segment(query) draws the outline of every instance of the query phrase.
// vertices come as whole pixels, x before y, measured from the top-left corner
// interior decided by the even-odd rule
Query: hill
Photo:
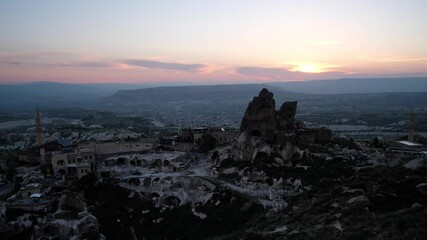
[[[129,84],[111,83],[89,84],[79,84],[50,82],[31,82],[33,83],[15,84],[0,84],[0,111],[21,111],[29,109],[33,110],[36,104],[39,104],[42,108],[75,107],[87,106],[95,102],[100,99],[105,98],[113,94],[122,89],[140,89],[146,87],[158,86],[162,84]]]
[[[296,82],[274,82],[269,84],[277,87],[281,87],[289,91],[292,91],[310,94],[350,94],[381,93],[408,92],[427,92],[427,78],[406,78],[354,78],[330,80],[294,81]]]
[[[278,87],[271,86],[264,84],[232,84],[228,85],[210,85],[188,86],[181,86],[161,87],[132,90],[121,90],[105,100],[111,103],[144,103],[147,101],[161,102],[180,101],[214,101],[237,100],[249,100],[258,92],[263,88],[267,87],[273,91],[276,95],[288,96],[299,96],[300,94],[287,91]]]

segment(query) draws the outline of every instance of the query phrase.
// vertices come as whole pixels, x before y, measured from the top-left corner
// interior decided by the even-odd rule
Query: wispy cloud
[[[137,66],[151,69],[155,69],[170,70],[176,71],[197,72],[204,72],[208,67],[209,69],[209,65],[203,64],[189,64],[185,63],[167,62],[150,60],[142,59],[126,59],[128,60],[124,60],[120,61],[121,63],[133,66]]]
[[[359,59],[367,61],[380,62],[390,63],[395,62],[400,62],[419,61],[423,61],[427,60],[427,56],[422,56],[402,55],[377,55],[375,56],[365,56],[359,57]]]
[[[169,71],[177,71],[195,73],[201,73],[201,74],[213,72],[221,68],[219,66],[201,63],[185,63],[177,62],[142,59],[125,59],[101,60],[94,57],[84,57],[73,54],[66,53],[44,52],[37,52],[33,53],[0,53],[0,65],[21,66],[60,67],[77,68],[100,68],[123,69],[139,68],[140,67],[148,69],[164,70]]]
[[[116,63],[117,62],[99,61],[80,61],[78,62],[60,62],[55,64],[55,66],[62,67],[74,67],[93,68],[105,68],[124,69],[128,67],[124,64]]]
[[[0,58],[3,59],[39,59],[43,58],[60,57],[64,58],[65,57],[74,57],[79,56],[73,53],[67,52],[61,52],[45,51],[42,51],[38,52],[0,52]]]
[[[3,65],[10,65],[14,66],[15,64],[15,66],[24,65],[25,63],[21,61],[5,60],[0,60],[0,64]]]
[[[102,65],[106,66],[107,64],[101,61],[97,61],[87,60],[89,58],[83,58],[76,54],[63,52],[16,52],[14,53],[0,53],[0,64],[5,65],[21,66],[60,67],[69,67],[76,66],[76,67],[93,64],[93,66],[97,65],[100,67]]]
[[[334,71],[323,72],[317,73],[306,72],[302,72],[291,70],[294,68],[272,67],[251,67],[245,66],[243,67],[239,67],[235,69],[235,73],[237,74],[249,76],[256,77],[263,79],[269,79],[273,80],[277,79],[286,80],[301,80],[310,79],[331,78],[336,78],[341,77],[348,76],[348,74],[344,72]]]
[[[252,76],[256,77],[269,78],[277,79],[286,78],[292,78],[296,77],[295,72],[290,71],[290,70],[285,68],[267,67],[255,67],[245,66],[243,67],[239,67],[234,70],[238,74]]]
[[[36,62],[21,60],[22,61],[8,60],[0,60],[0,64],[2,65],[19,66],[29,66],[52,67],[63,67],[86,68],[127,68],[127,66],[123,64],[113,62],[99,61],[73,61],[67,62],[69,61],[51,62]]]

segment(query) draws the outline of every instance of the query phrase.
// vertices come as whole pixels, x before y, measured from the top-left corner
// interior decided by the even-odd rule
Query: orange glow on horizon
[[[305,64],[303,65],[298,66],[292,70],[306,73],[318,73],[322,72],[322,70],[318,65],[312,64]]]
[[[294,64],[293,63],[294,67],[290,69],[290,70],[294,72],[309,73],[321,73],[330,72],[330,68],[333,68],[339,66],[337,65],[324,64],[318,63],[303,62],[299,62]]]

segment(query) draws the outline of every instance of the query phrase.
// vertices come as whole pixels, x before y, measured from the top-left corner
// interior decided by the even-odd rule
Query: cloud
[[[187,63],[171,62],[142,59],[109,59],[111,60],[98,59],[94,57],[80,56],[75,54],[59,52],[24,52],[22,53],[18,52],[16,53],[0,53],[0,65],[19,66],[29,66],[52,67],[83,68],[100,68],[123,69],[127,69],[141,67],[151,69],[178,71],[196,73],[210,73],[219,69],[219,66],[196,63],[191,64]]]
[[[40,63],[28,61],[22,60],[1,60],[0,58],[0,65],[20,66],[45,66],[50,67],[54,66],[54,64],[46,63]]]
[[[68,62],[64,61],[56,62],[39,62],[25,61],[4,60],[0,60],[0,64],[2,65],[19,66],[29,66],[52,67],[62,67],[89,68],[115,68],[113,69],[122,68],[127,68],[127,66],[123,64],[113,62],[101,61],[80,61]]]
[[[26,54],[7,54],[0,55],[0,65],[21,66],[29,66],[52,67],[75,68],[96,68],[119,69],[129,69],[139,67],[150,69],[176,71],[205,74],[214,72],[221,68],[220,66],[205,64],[193,64],[173,62],[168,62],[151,60],[141,59],[109,60],[99,60],[95,58],[86,58],[75,55],[70,55],[62,58],[55,54],[49,53],[30,53]],[[51,56],[55,56],[57,58],[52,58]]]
[[[336,78],[343,77],[351,75],[344,72],[335,71],[331,71],[316,73],[305,72],[293,71],[293,68],[273,67],[251,67],[245,66],[243,67],[239,67],[235,69],[235,73],[243,75],[255,77],[263,79],[269,79],[273,80],[277,79],[286,80],[298,80],[315,79],[332,78]]]
[[[275,80],[286,81],[291,81],[314,80],[330,79],[351,78],[382,78],[405,77],[427,77],[427,72],[391,72],[387,73],[383,72],[352,72],[330,71],[317,73],[301,72],[290,70],[292,68],[266,67],[247,67],[239,67],[235,69],[234,73],[237,74],[254,78],[258,80],[277,81]]]
[[[171,70],[175,71],[196,72],[204,72],[209,69],[210,69],[210,66],[205,64],[188,64],[184,63],[166,62],[149,60],[141,59],[129,59],[125,60],[122,60],[121,63],[133,66],[137,66],[152,69],[156,69]]]
[[[72,53],[66,52],[50,52],[46,51],[44,52],[6,52],[0,53],[0,58],[3,59],[39,59],[44,58],[63,57],[61,58],[68,57],[76,57],[77,55]]]
[[[89,58],[83,58],[80,56],[75,54],[62,52],[22,52],[24,53],[19,52],[15,53],[0,53],[0,64],[4,65],[19,66],[29,66],[52,67],[93,67],[104,68],[117,67],[118,65],[111,62],[106,61],[92,60]]]
[[[113,69],[122,68],[126,68],[128,67],[124,64],[116,63],[117,62],[99,61],[80,61],[76,62],[64,62],[56,63],[55,66],[62,67],[74,67],[93,68],[115,68]]]
[[[296,76],[295,73],[285,68],[265,67],[251,67],[245,66],[247,67],[239,67],[234,70],[238,74],[246,75],[250,76],[266,78],[273,78],[277,79],[286,78],[293,78]]]
[[[376,56],[367,56],[359,57],[359,59],[367,61],[380,62],[390,63],[395,62],[403,62],[416,61],[420,61],[427,60],[427,56],[422,56],[402,55],[378,55]]]
[[[25,62],[17,61],[12,61],[4,60],[0,60],[0,64],[3,65],[15,65],[17,66],[25,64],[23,63]]]

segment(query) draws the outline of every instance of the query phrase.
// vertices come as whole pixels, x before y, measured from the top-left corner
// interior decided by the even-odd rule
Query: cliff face
[[[240,129],[241,132],[235,147],[236,151],[235,155],[240,160],[255,162],[260,161],[277,165],[282,166],[299,152],[292,142],[293,134],[295,130],[295,116],[297,108],[297,102],[286,102],[281,106],[279,110],[276,110],[273,94],[264,88],[249,104],[243,118]]]

